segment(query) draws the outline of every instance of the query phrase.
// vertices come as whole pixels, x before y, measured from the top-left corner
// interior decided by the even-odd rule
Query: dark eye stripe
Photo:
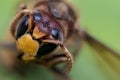
[[[28,27],[28,22],[29,16],[27,15],[23,17],[20,22],[18,26],[16,37],[16,40],[20,37],[27,31]]]

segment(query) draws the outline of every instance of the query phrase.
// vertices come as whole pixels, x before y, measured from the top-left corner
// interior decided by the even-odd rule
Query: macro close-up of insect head
[[[118,0],[87,0],[1,0],[0,3],[0,61],[0,80],[120,80],[120,36],[119,38],[120,30],[120,1]]]

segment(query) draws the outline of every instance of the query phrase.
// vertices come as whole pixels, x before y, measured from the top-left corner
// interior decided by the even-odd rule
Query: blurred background
[[[120,31],[120,0],[71,0],[71,1],[76,8],[80,17],[80,22],[81,28],[83,28],[87,31],[97,39],[117,51],[120,52],[120,44],[119,46],[120,40],[120,35],[119,37]],[[92,53],[94,53],[90,48],[85,45],[80,52],[80,54],[76,60],[75,63],[74,67],[73,67],[71,72],[70,75],[71,76],[73,80],[114,80],[114,77],[116,77],[116,74],[113,73],[112,76],[107,73],[103,68],[103,67],[99,61],[97,61],[97,57]],[[17,9],[17,5],[19,4],[20,0],[1,0],[0,3],[0,41],[3,41],[9,31],[9,24],[15,13]],[[48,80],[48,79],[44,79],[45,75],[46,77],[46,73],[42,72],[40,68],[38,67],[35,69],[30,70],[32,71],[28,71],[28,75],[26,79],[29,80]],[[2,67],[0,67],[0,80],[24,80],[17,75],[13,73],[13,74],[9,71],[6,70]],[[51,80],[51,78],[49,78],[49,80]],[[28,1],[30,0],[26,0]],[[44,76],[41,76],[42,75]]]

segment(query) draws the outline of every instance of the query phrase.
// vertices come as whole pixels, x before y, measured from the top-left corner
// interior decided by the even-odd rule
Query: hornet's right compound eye
[[[41,14],[39,13],[34,13],[34,20],[36,21],[40,21],[42,18]]]
[[[16,34],[16,40],[19,38],[27,31],[28,27],[28,23],[29,19],[28,21],[29,17],[28,15],[25,15],[21,20],[19,24],[18,25],[17,31]]]

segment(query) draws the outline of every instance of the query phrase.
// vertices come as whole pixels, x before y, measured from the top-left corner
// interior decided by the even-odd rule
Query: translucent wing
[[[111,71],[109,71],[109,72],[113,71],[111,72],[115,73],[118,78],[115,79],[118,80],[120,79],[119,75],[120,77],[120,53],[115,52],[115,51],[103,44],[97,40],[95,39],[90,35],[85,32],[83,32],[85,42],[87,42],[91,47],[92,48],[96,51],[97,54],[100,59],[101,62],[104,63],[103,66],[107,66],[107,69],[108,67]]]

